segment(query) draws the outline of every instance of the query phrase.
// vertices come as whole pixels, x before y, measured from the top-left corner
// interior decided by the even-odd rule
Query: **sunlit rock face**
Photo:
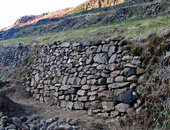
[[[88,0],[86,3],[85,8],[88,10],[94,8],[100,8],[112,6],[119,4],[124,2],[126,0]]]

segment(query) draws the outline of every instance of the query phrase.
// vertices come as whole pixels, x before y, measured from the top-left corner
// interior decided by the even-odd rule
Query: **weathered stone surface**
[[[119,96],[114,97],[114,100],[117,101],[129,104],[130,103],[132,103],[136,98],[136,97],[133,93],[136,91],[133,89],[129,89],[125,91],[118,95]]]
[[[115,82],[124,82],[128,79],[127,78],[123,76],[119,76],[115,78]]]
[[[109,77],[108,79],[107,77],[107,82],[105,83],[110,84],[114,82],[114,78]]]
[[[116,83],[110,84],[107,86],[111,89],[114,89],[119,88],[128,87],[130,84],[130,82],[122,82],[120,83]]]
[[[79,97],[78,100],[79,101],[84,101],[84,102],[88,101],[88,96],[81,96],[83,97]]]
[[[99,101],[93,101],[91,102],[86,102],[85,104],[85,108],[88,109],[97,109],[102,108],[101,102]]]
[[[84,96],[87,94],[87,91],[83,90],[79,90],[77,93],[77,95]]]
[[[89,90],[90,88],[90,86],[88,85],[83,85],[81,89],[85,90]]]
[[[115,46],[111,46],[109,49],[108,54],[110,57],[114,52],[115,54],[116,48]]]
[[[108,111],[114,110],[114,102],[102,102],[102,104],[103,110]]]
[[[35,76],[35,81],[38,82],[40,78],[39,79],[39,74],[38,72]]]
[[[112,91],[106,90],[108,91],[104,91],[100,93],[98,93],[98,97],[103,100],[106,101],[113,100],[113,98],[114,96]]]
[[[139,66],[136,71],[137,74],[139,75],[145,73],[145,70],[143,68],[139,68]]]
[[[125,68],[123,71],[124,75],[128,77],[132,75],[135,75],[136,74],[136,70],[132,68]]]
[[[67,90],[71,88],[71,85],[62,85],[60,88],[60,90]]]
[[[84,103],[80,102],[75,102],[73,106],[73,108],[79,110],[83,110],[85,106]]]
[[[121,103],[115,106],[116,110],[118,110],[120,112],[125,112],[129,109],[130,105],[129,104]]]
[[[138,80],[138,77],[135,75],[129,77],[128,76],[127,81],[133,81],[134,82]]]
[[[115,63],[117,56],[117,54],[113,54],[109,60],[109,64]]]
[[[117,111],[111,111],[111,117],[115,117],[119,115],[119,112]]]
[[[95,58],[94,56],[94,61],[98,63],[103,63],[104,64],[108,61],[108,57],[107,54],[103,53],[99,53],[101,54],[96,54]]]
[[[119,75],[120,75],[121,72],[119,70],[115,71],[114,71],[109,75],[114,78],[115,77]]]
[[[127,56],[123,56],[122,60],[129,61],[133,59],[133,57],[129,55],[125,55]]]

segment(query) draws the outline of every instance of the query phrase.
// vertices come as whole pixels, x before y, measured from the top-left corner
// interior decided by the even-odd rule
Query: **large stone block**
[[[108,55],[104,53],[98,53],[100,54],[96,54],[95,58],[94,56],[94,61],[98,63],[101,63],[106,64],[108,60]]]

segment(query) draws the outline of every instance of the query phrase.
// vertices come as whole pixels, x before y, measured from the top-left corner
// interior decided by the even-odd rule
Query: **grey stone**
[[[115,82],[124,82],[128,79],[127,78],[123,76],[119,76],[115,78]]]
[[[81,96],[83,97],[78,97],[78,101],[83,101],[84,102],[88,101],[88,96]]]
[[[131,64],[138,65],[142,62],[139,60],[131,60]]]
[[[89,96],[93,96],[98,94],[98,91],[91,91],[93,92],[88,92],[87,96],[88,95]]]
[[[90,96],[89,99],[89,101],[93,101],[98,99],[98,97],[96,96]]]
[[[145,74],[144,74],[140,76],[138,80],[139,85],[141,83],[142,83],[146,82],[147,78]]]
[[[136,71],[138,72],[135,72],[139,75],[145,73],[145,70],[143,68],[139,68],[139,66]]]
[[[102,50],[104,52],[108,52],[109,48],[109,44],[104,44]]]
[[[83,90],[79,90],[77,93],[77,95],[84,96],[87,94],[87,91]]]
[[[117,54],[113,54],[109,60],[109,64],[115,63],[117,56]]]
[[[71,88],[71,85],[62,85],[59,90],[67,90]]]
[[[135,75],[136,74],[136,70],[132,68],[125,68],[123,71],[124,75],[128,77],[132,75]]]
[[[115,106],[116,110],[118,110],[120,112],[125,112],[129,109],[130,105],[129,104],[121,103]]]
[[[128,76],[127,81],[133,81],[134,82],[138,80],[137,76],[135,75],[129,77]]]
[[[102,106],[103,110],[108,111],[114,110],[114,102],[102,102]]]
[[[119,112],[117,111],[111,111],[111,112],[110,116],[113,117],[115,117],[119,115]]]
[[[106,78],[102,78],[98,79],[98,85],[105,85],[106,83]]]
[[[69,130],[73,130],[72,126],[71,126],[68,124],[61,124],[63,125],[59,125],[59,129]]]
[[[119,75],[120,75],[121,72],[118,70],[116,71],[114,71],[109,75],[114,78]]]
[[[96,54],[95,58],[94,56],[94,61],[98,63],[103,63],[103,64],[107,63],[108,59],[108,58],[107,54],[103,53],[98,53],[100,54]]]
[[[106,101],[113,100],[113,98],[114,96],[112,91],[106,90],[108,91],[104,91],[100,93],[98,93],[98,97],[103,100]]]
[[[83,85],[81,89],[85,90],[89,90],[90,88],[90,86],[88,85]]]
[[[114,97],[114,100],[117,101],[125,103],[129,103],[128,104],[133,102],[136,98],[136,97],[133,93],[136,91],[133,89],[129,89],[119,94],[118,96]]]
[[[80,102],[75,102],[73,106],[74,109],[79,110],[83,110],[85,106],[84,103]]]
[[[99,101],[93,101],[91,102],[86,102],[85,104],[85,108],[88,109],[98,109],[102,108],[101,102]]]
[[[121,83],[116,83],[110,84],[107,86],[111,89],[121,88],[126,87],[130,85],[130,82],[123,82]]]
[[[105,83],[110,84],[114,82],[114,78],[110,77],[108,79],[107,77],[107,82]]]
[[[114,52],[115,54],[116,48],[115,46],[111,46],[109,49],[108,54],[110,57]]]
[[[123,56],[122,60],[129,61],[133,59],[133,57],[129,55],[125,55],[127,56]]]

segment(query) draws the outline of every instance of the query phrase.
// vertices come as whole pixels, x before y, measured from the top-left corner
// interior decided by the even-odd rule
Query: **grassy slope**
[[[166,16],[162,16],[154,18],[140,19],[132,19],[126,22],[120,23],[115,23],[108,25],[97,27],[90,27],[82,29],[73,30],[60,32],[56,33],[52,33],[45,35],[39,36],[35,36],[19,38],[6,40],[0,41],[0,44],[6,45],[22,43],[25,44],[35,43],[36,45],[37,43],[42,44],[50,43],[56,41],[60,41],[58,40],[64,41],[77,42],[90,41],[103,40],[107,38],[111,37],[115,35],[122,35],[126,37],[132,38],[136,37],[140,38],[144,38],[149,34],[159,32],[157,31],[169,28],[170,30],[170,15]]]

